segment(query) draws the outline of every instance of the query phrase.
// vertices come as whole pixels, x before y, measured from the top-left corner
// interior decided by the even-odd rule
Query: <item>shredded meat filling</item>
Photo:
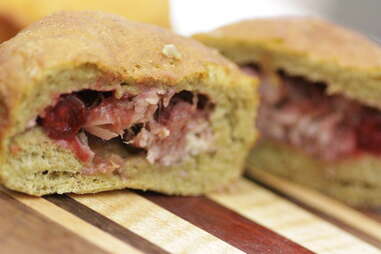
[[[58,144],[74,151],[78,158],[87,165],[86,173],[91,173],[112,171],[121,166],[123,160],[114,157],[112,163],[94,153],[88,143],[88,136],[94,136],[104,141],[115,139],[120,139],[125,145],[144,150],[148,161],[152,163],[157,163],[168,166],[180,162],[188,156],[197,154],[208,149],[211,143],[212,135],[208,119],[213,105],[205,95],[193,93],[188,91],[182,91],[177,93],[173,90],[165,90],[154,88],[145,88],[137,94],[126,94],[118,99],[113,92],[99,92],[88,90],[61,96],[55,105],[48,107],[40,117],[39,122],[49,137],[56,140]]]
[[[246,65],[241,69],[250,75],[258,76],[261,81],[260,91],[262,102],[260,107],[256,124],[264,137],[280,141],[297,147],[317,158],[329,161],[337,160],[364,153],[381,154],[381,112],[374,108],[363,105],[356,101],[340,95],[328,95],[326,91],[327,84],[319,82],[312,82],[300,77],[290,76],[281,70],[272,76],[266,75],[255,65]]]

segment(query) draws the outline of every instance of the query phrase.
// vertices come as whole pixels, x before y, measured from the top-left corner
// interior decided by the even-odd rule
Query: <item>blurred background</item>
[[[265,0],[193,0],[191,1],[171,0],[171,10],[173,25],[174,29],[183,34],[188,35],[197,32],[210,30],[227,23],[233,22],[238,20],[256,17],[283,16],[288,15],[309,15],[322,17],[343,25],[351,27],[364,33],[376,40],[381,41],[381,1],[379,0]]]
[[[188,35],[202,31],[208,31],[224,24],[247,18],[292,15],[306,15],[319,16],[360,31],[377,41],[381,42],[380,16],[381,0],[265,0],[194,0],[190,1],[180,0],[0,0],[0,40],[5,40],[11,37],[21,28],[53,12],[60,10],[101,10],[122,15],[132,20],[155,24],[165,27],[171,27],[180,34]]]
[[[57,11],[64,10],[99,10],[124,16],[132,20],[137,21],[156,24],[165,27],[170,27],[169,12],[169,4],[168,0],[0,0],[0,41],[7,39],[14,35],[17,31],[31,23],[35,22],[45,16]]]

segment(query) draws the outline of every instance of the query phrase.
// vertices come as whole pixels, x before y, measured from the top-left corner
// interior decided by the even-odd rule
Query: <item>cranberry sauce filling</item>
[[[257,126],[264,137],[280,141],[297,147],[317,158],[329,161],[338,160],[361,153],[369,153],[381,156],[381,112],[377,109],[363,105],[358,102],[340,95],[328,95],[326,91],[327,84],[319,82],[311,82],[302,77],[291,76],[282,71],[275,72],[272,76],[264,74],[257,65],[244,65],[241,69],[250,75],[258,76],[261,80],[260,92],[262,101],[257,118]]]
[[[144,149],[147,159],[152,163],[159,163],[165,165],[170,165],[179,162],[189,155],[193,155],[202,151],[203,147],[196,149],[189,143],[190,137],[209,142],[211,138],[211,132],[208,120],[213,105],[205,95],[197,94],[187,91],[182,91],[177,93],[173,90],[166,91],[155,88],[144,88],[137,94],[126,94],[120,98],[116,98],[114,92],[99,92],[87,90],[61,96],[56,104],[47,108],[38,121],[49,137],[57,141],[57,143],[73,151],[81,161],[87,163],[87,171],[94,173],[98,171],[104,172],[107,162],[92,151],[88,143],[88,137],[106,141],[113,139],[118,139],[126,145],[133,148]],[[122,161],[119,157],[118,162]]]
[[[46,111],[45,117],[43,120],[43,124],[44,128],[47,132],[50,137],[56,139],[70,139],[74,138],[86,121],[87,110],[84,103],[76,96],[72,95],[68,95],[59,99],[58,103],[53,107],[49,107]]]

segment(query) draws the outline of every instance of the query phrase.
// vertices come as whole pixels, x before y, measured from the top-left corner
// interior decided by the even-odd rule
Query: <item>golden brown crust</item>
[[[115,15],[88,11],[90,12],[61,12],[43,19],[24,30],[14,38],[0,47],[0,66],[4,70],[0,78],[2,84],[15,89],[24,90],[26,86],[30,86],[37,83],[28,81],[34,81],[39,78],[45,70],[55,68],[63,64],[77,66],[82,64],[91,63],[106,71],[116,73],[122,78],[133,78],[137,80],[154,79],[174,84],[183,79],[191,73],[204,72],[206,63],[213,63],[233,68],[229,61],[199,43],[177,35],[167,30],[154,26],[132,22]],[[5,72],[11,72],[18,68],[26,82],[19,83],[18,87],[12,86],[13,80],[4,80]],[[181,54],[184,61],[165,56],[162,52],[164,46],[173,43]]]
[[[217,38],[222,40],[225,39],[250,42],[256,43],[260,42],[264,44],[272,44],[276,47],[299,54],[308,54],[308,56],[318,61],[335,61],[340,65],[346,67],[364,68],[370,70],[374,68],[381,70],[381,50],[376,44],[360,34],[323,20],[318,18],[308,17],[280,17],[278,18],[268,18],[247,20],[237,23],[225,26],[203,35],[201,34],[195,37],[204,36]]]
[[[194,37],[209,46],[216,48],[227,57],[239,64],[255,62],[264,66],[270,71],[281,69],[292,76],[302,76],[311,81],[324,82],[328,85],[327,93],[332,94],[338,93],[361,102],[381,109],[381,48],[375,43],[355,32],[317,18],[305,17],[282,17],[278,18],[268,18],[248,20],[225,26],[209,33],[193,35]]]

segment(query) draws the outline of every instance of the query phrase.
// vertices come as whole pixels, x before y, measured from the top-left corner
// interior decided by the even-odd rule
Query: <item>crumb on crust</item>
[[[177,60],[180,60],[182,56],[178,49],[177,48],[174,44],[165,44],[162,50],[163,55],[167,56],[168,57],[173,58]]]

